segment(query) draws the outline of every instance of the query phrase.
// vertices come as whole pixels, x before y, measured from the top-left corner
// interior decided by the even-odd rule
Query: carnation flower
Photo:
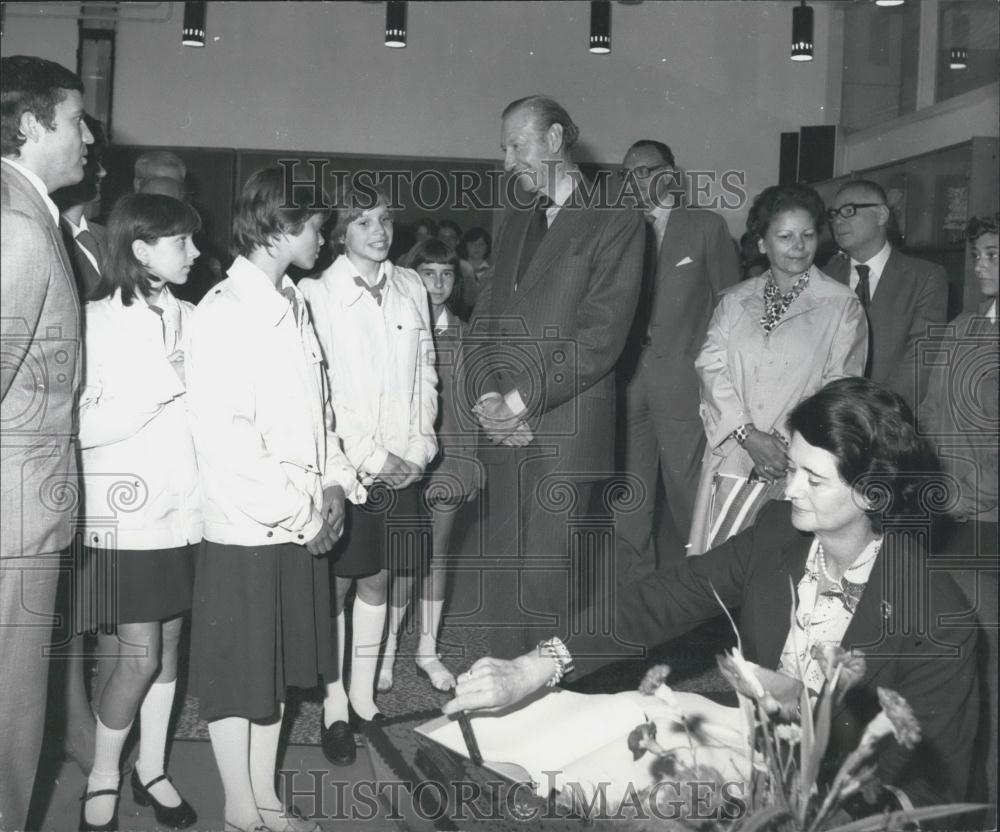
[[[921,739],[921,729],[909,705],[898,693],[886,688],[878,687],[877,692],[882,709],[876,717],[870,721],[866,728],[859,745],[859,751],[865,754],[871,753],[876,743],[891,732],[899,744],[906,749],[913,749]]]
[[[640,684],[638,689],[641,694],[648,695],[654,695],[659,687],[665,682],[671,671],[670,665],[664,664],[658,664],[649,668]]]
[[[656,741],[656,725],[652,722],[646,722],[638,726],[630,732],[627,742],[628,748],[633,754],[633,761],[640,759],[647,750],[659,756],[665,755],[666,751]]]
[[[814,643],[809,652],[819,666],[828,682],[832,680],[836,670],[843,662],[847,652],[838,644],[833,642]]]
[[[777,724],[774,728],[777,738],[791,744],[797,744],[801,742],[801,728],[799,724],[791,723],[785,724]]]

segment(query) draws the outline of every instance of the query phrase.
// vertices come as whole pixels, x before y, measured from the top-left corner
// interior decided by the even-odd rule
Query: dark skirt
[[[330,604],[328,560],[314,557],[304,547],[290,543],[256,547],[236,546],[204,541],[197,554],[192,621],[191,673],[193,693],[199,697],[199,715],[209,721],[234,716],[255,720],[275,718],[288,686],[311,687],[337,679],[335,644]]]
[[[361,505],[348,504],[343,535],[332,551],[332,568],[335,576],[345,578],[358,578],[372,575],[383,569],[402,571],[414,569],[431,552],[431,524],[430,515],[424,500],[424,481],[420,479],[403,490],[394,490],[378,482],[369,488],[367,502]]]
[[[117,624],[145,623],[170,619],[183,614],[191,609],[194,574],[194,544],[181,547],[145,550],[113,550],[84,547],[75,574],[78,581],[77,591],[73,593],[80,629],[90,629],[97,623],[109,631]]]

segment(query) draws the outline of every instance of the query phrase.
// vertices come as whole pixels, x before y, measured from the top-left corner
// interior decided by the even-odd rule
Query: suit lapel
[[[565,256],[567,247],[574,237],[585,225],[591,213],[587,208],[572,207],[572,199],[568,201],[559,211],[551,226],[541,241],[519,284],[516,295],[521,295],[528,291],[549,269],[553,262],[560,257]]]
[[[755,587],[758,597],[754,606],[763,616],[757,623],[756,631],[758,639],[756,647],[758,663],[767,668],[777,668],[789,631],[793,593],[804,573],[811,537],[798,535],[784,546],[780,555],[777,569],[772,578]]]
[[[676,258],[683,255],[690,236],[691,223],[687,210],[679,206],[672,209],[666,226],[663,240],[660,246],[657,258],[658,267],[657,276],[673,269],[676,265]]]
[[[905,284],[905,275],[901,260],[896,250],[892,249],[879,280],[876,290],[868,309],[869,321],[879,320],[887,323],[898,319],[900,309],[902,291]]]

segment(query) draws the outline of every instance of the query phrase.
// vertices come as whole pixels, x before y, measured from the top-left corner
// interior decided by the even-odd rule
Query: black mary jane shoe
[[[162,804],[150,793],[149,789],[161,781],[166,780],[171,781],[167,774],[162,774],[145,784],[141,783],[137,771],[133,769],[131,779],[131,787],[134,800],[138,805],[143,807],[152,806],[158,823],[176,829],[185,829],[194,824],[197,819],[197,814],[191,805],[182,798],[179,805],[171,807]]]
[[[322,711],[320,717],[320,724],[321,746],[325,757],[332,765],[343,766],[350,766],[356,761],[357,751],[354,733],[347,721],[339,720],[335,721],[327,728],[323,723]]]
[[[87,792],[86,787],[81,798],[81,805],[79,825],[80,832],[118,832],[118,814],[120,793],[119,789],[104,789],[92,792]],[[86,804],[92,798],[106,795],[113,795],[116,799],[114,811],[108,821],[101,825],[89,824],[86,819]]]

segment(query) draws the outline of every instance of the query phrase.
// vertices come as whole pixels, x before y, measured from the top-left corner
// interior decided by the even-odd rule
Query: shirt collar
[[[329,275],[328,283],[333,293],[340,296],[344,305],[351,306],[368,293],[355,282],[355,278],[360,276],[359,271],[346,254],[341,254],[331,265],[324,274],[324,278]],[[377,284],[385,275],[386,283],[382,291],[387,292],[392,284],[392,278],[394,271],[393,265],[387,260],[381,263],[376,280]]]
[[[2,162],[8,164],[25,177],[41,196],[57,227],[59,222],[59,210],[48,194],[47,188],[41,178],[36,174],[24,166],[13,160],[3,156]]]
[[[238,256],[228,270],[228,277],[232,280],[234,289],[243,301],[247,302],[251,309],[264,320],[273,326],[277,326],[292,308],[289,300],[278,291],[264,272],[243,256]],[[304,302],[299,290],[287,275],[283,275],[278,289],[283,290],[289,288],[293,290],[300,306]]]
[[[857,265],[867,265],[870,270],[870,277],[876,279],[880,277],[890,255],[892,250],[891,244],[887,241],[879,252],[863,264],[852,257],[850,261],[852,273]]]
[[[82,215],[79,225],[74,224],[69,218],[64,215],[63,214],[62,219],[69,230],[74,240],[84,231],[90,230],[86,217]]]

